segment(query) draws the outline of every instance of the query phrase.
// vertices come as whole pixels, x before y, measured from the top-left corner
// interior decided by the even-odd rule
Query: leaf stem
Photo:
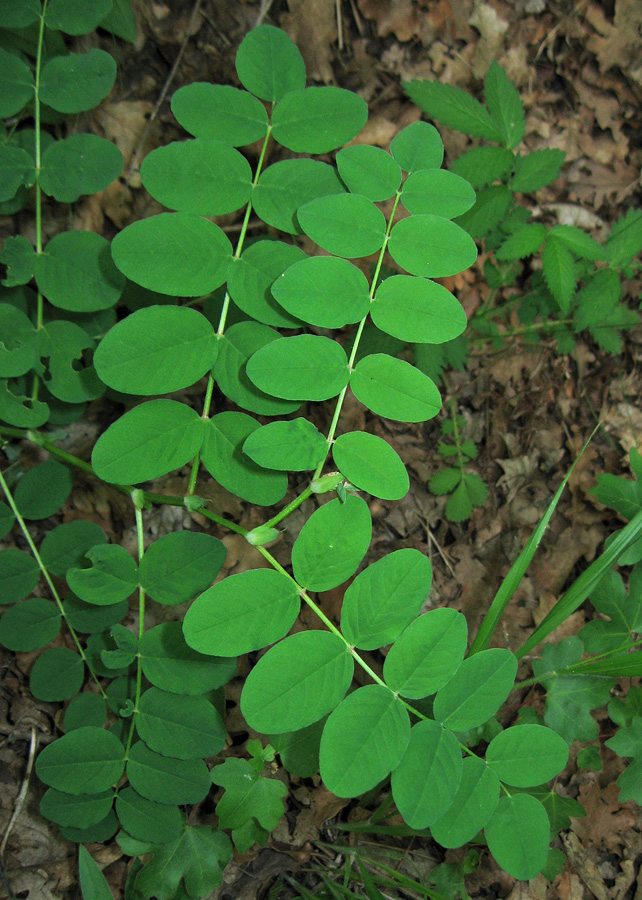
[[[139,651],[137,655],[136,680],[136,689],[134,703],[134,709],[132,714],[130,727],[125,750],[125,756],[127,759],[132,745],[135,729],[135,719],[138,711],[142,688],[142,658]],[[138,556],[138,562],[141,563],[144,553],[144,533],[141,503],[132,495],[132,500],[135,512]],[[144,633],[145,611],[145,601],[146,593],[143,587],[139,584],[139,607],[138,640],[142,640]]]

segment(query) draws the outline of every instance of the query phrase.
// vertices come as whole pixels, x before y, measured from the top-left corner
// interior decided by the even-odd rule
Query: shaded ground
[[[399,84],[411,78],[437,78],[476,92],[492,59],[503,65],[520,92],[527,114],[526,149],[557,147],[567,153],[561,178],[531,199],[541,221],[578,223],[598,235],[629,206],[641,206],[642,116],[642,11],[637,0],[574,3],[519,0],[515,3],[432,0],[286,0],[226,4],[223,0],[135,0],[140,37],[136,49],[101,38],[119,62],[119,78],[112,96],[90,115],[89,127],[118,142],[126,159],[126,179],[74,208],[74,224],[111,236],[129,222],[161,210],[140,188],[137,166],[149,150],[181,136],[165,101],[179,86],[198,80],[235,84],[234,53],[245,32],[260,20],[283,27],[300,46],[311,80],[356,89],[370,104],[370,119],[361,139],[385,147],[400,129],[421,116]],[[551,608],[562,590],[598,553],[606,536],[621,523],[587,494],[597,472],[627,473],[626,452],[642,440],[642,411],[639,407],[642,328],[630,332],[620,357],[608,357],[581,341],[575,357],[559,357],[551,343],[528,347],[514,340],[496,352],[482,345],[465,373],[449,373],[444,394],[455,398],[467,432],[481,448],[474,466],[490,486],[489,499],[466,524],[449,524],[444,515],[444,501],[430,495],[425,485],[438,466],[435,452],[440,420],[418,427],[373,421],[358,403],[345,409],[346,428],[378,430],[394,445],[412,472],[411,492],[401,503],[372,502],[375,534],[370,557],[409,545],[431,554],[435,575],[431,604],[452,606],[466,614],[472,631],[594,425],[594,409],[604,425],[581,462],[502,628],[506,647],[516,647]],[[602,745],[614,726],[599,714],[602,771],[579,770],[573,760],[556,786],[560,794],[578,799],[588,809],[586,819],[575,819],[563,842],[570,861],[553,886],[540,876],[529,884],[518,884],[499,871],[486,852],[466,883],[471,897],[531,897],[566,900],[642,897],[640,811],[633,803],[618,805],[615,783],[623,762]],[[310,888],[318,882],[313,867],[341,868],[344,856],[317,843],[354,842],[373,855],[393,847],[401,856],[391,863],[416,878],[427,875],[437,862],[461,860],[463,851],[443,851],[426,840],[349,838],[335,827],[338,820],[358,820],[363,811],[330,795],[316,780],[293,780],[280,770],[291,791],[288,811],[266,849],[251,851],[230,864],[218,900],[296,896],[287,883],[270,895],[279,875],[293,874]],[[75,849],[36,813],[42,789],[34,778],[4,857],[15,894],[34,900],[77,897]],[[0,704],[1,815],[4,831],[24,775],[31,725],[46,743],[60,717],[59,705],[33,702],[25,685],[36,655],[3,653],[5,688]],[[79,477],[64,520],[82,517],[97,521],[109,536],[133,548],[134,539],[126,503],[115,492]],[[470,315],[488,295],[480,264],[450,285]],[[114,843],[91,849],[118,897],[122,896],[127,864]],[[230,753],[241,753],[249,735],[238,711],[241,676],[228,687]],[[93,419],[73,429],[69,450],[86,456],[109,411],[98,403]],[[249,527],[263,522],[263,512],[249,510],[237,499],[221,491],[215,496],[220,510]],[[243,540],[228,535],[227,574],[255,566],[254,551]],[[165,508],[148,516],[147,529],[156,536],[179,527],[185,511]],[[277,556],[285,561],[309,506],[290,518]],[[465,137],[441,128],[449,161],[466,147]],[[337,619],[343,592],[339,588],[322,597],[324,612]],[[588,615],[580,608],[554,637],[576,634]],[[30,232],[28,211],[0,224],[4,231]],[[155,489],[180,494],[185,481],[166,479]],[[58,208],[45,219],[49,235],[62,228]],[[541,693],[536,688],[522,701],[542,710]],[[240,222],[232,216],[217,221],[233,236]],[[640,280],[624,286],[636,309]],[[203,823],[213,821],[213,803],[200,809]],[[204,482],[196,491],[206,497],[212,486]]]

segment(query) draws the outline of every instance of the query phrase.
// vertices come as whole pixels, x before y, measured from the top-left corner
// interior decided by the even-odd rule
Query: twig
[[[195,22],[201,6],[202,0],[195,0],[187,29],[187,32],[170,71],[137,146],[132,155],[125,180],[125,186],[127,186],[135,169],[138,167],[138,162],[153,123],[158,114],[177,72],[185,50],[190,39]]]
[[[260,8],[254,26],[255,28],[260,25],[272,6],[273,0],[261,0]]]
[[[342,17],[341,10],[341,0],[335,0],[336,15],[337,25],[338,47],[340,52],[344,50],[343,35]]]
[[[25,801],[36,752],[37,744],[37,733],[35,728],[31,728],[31,733],[29,755],[27,765],[20,791],[16,801],[15,808],[0,846],[0,857],[4,854],[5,848],[12,830],[19,816]]]

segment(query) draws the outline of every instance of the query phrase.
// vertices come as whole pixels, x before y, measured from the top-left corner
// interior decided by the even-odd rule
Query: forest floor
[[[259,21],[281,26],[301,48],[311,83],[334,84],[359,92],[369,104],[370,120],[359,140],[387,148],[396,133],[421,115],[400,84],[413,78],[436,78],[480,95],[483,78],[493,59],[503,65],[519,92],[526,110],[525,149],[560,148],[567,158],[554,184],[525,199],[545,223],[573,222],[600,236],[628,207],[642,207],[642,8],[638,0],[340,0],[275,0],[271,3],[179,0],[134,0],[139,37],[136,47],[99,37],[118,61],[118,80],[110,97],[87,117],[89,128],[117,142],[125,158],[125,176],[110,188],[74,207],[74,225],[112,237],[120,227],[160,210],[141,187],[138,166],[150,149],[184,136],[169,110],[169,98],[178,87],[196,81],[238,85],[233,59],[242,37]],[[396,448],[411,472],[411,491],[401,503],[373,501],[373,560],[386,550],[414,546],[431,555],[434,571],[433,606],[448,605],[466,614],[472,632],[599,418],[602,426],[580,461],[516,598],[502,621],[504,646],[518,646],[558,599],[562,590],[601,552],[605,540],[623,521],[589,494],[599,472],[630,476],[627,451],[642,444],[642,326],[627,332],[621,355],[609,356],[581,339],[573,355],[559,356],[553,340],[527,345],[514,338],[498,349],[480,343],[464,372],[449,372],[441,386],[445,401],[451,397],[480,453],[471,466],[489,485],[488,499],[465,523],[450,523],[444,513],[445,499],[432,496],[426,484],[439,466],[436,449],[443,417],[420,426],[377,422],[356,402],[344,411],[352,430],[378,430]],[[561,795],[579,800],[587,810],[555,844],[567,852],[568,864],[552,884],[540,875],[530,883],[516,883],[480,848],[479,864],[465,881],[470,897],[552,900],[642,900],[642,814],[634,803],[619,804],[616,780],[625,763],[603,745],[615,728],[604,710],[597,712],[601,771],[576,766],[576,749],[556,788]],[[383,860],[419,881],[440,861],[461,861],[464,851],[444,851],[425,838],[399,839],[341,833],[335,825],[364,815],[354,802],[336,799],[315,779],[292,779],[280,769],[291,791],[286,815],[265,848],[257,847],[230,863],[216,900],[287,899],[298,895],[285,879],[278,894],[271,893],[278,878],[288,876],[311,889],[320,882],[315,869],[340,874],[346,855],[327,846],[344,843],[359,853]],[[69,900],[77,896],[75,849],[37,814],[41,790],[35,777],[4,857],[17,896],[37,900]],[[37,703],[29,696],[26,679],[37,653],[12,657],[6,684],[13,698],[0,707],[0,757],[5,773],[0,784],[3,823],[9,817],[24,774],[29,729],[35,724],[46,742],[61,714],[56,704]],[[115,492],[80,477],[62,520],[84,517],[98,522],[112,540],[133,541],[130,513]],[[450,284],[470,317],[488,295],[480,263]],[[243,661],[228,694],[230,752],[241,753],[249,734],[236,705],[248,663]],[[127,864],[116,842],[91,849],[120,898]],[[228,535],[225,575],[255,566],[254,550],[244,540]],[[256,514],[231,494],[217,494],[220,511],[252,528]],[[576,633],[594,612],[581,606],[554,635],[554,641]],[[449,162],[470,143],[463,135],[440,127]],[[70,451],[86,455],[100,420],[77,430]],[[179,527],[174,511],[165,508],[148,526],[158,535]],[[623,285],[630,308],[637,309],[642,287],[640,277]],[[340,607],[342,588],[322,596],[323,609],[332,617]],[[303,510],[289,520],[282,546],[288,549],[301,526]],[[522,701],[542,712],[543,692],[536,687]],[[216,220],[231,234],[239,231],[237,216]],[[53,212],[45,221],[50,235],[63,228]],[[385,897],[416,897],[415,892],[386,889]],[[178,494],[168,479],[154,489]]]

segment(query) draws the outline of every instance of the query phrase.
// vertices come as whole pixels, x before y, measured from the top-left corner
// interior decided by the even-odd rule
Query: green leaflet
[[[390,146],[391,155],[406,172],[412,173],[418,170],[439,168],[443,162],[444,148],[440,135],[434,126],[422,121],[418,121],[408,126],[396,135]]]
[[[57,607],[49,601],[42,598],[33,597],[18,603],[5,611],[0,621],[0,642],[8,649],[21,652],[29,652],[46,646],[59,635],[61,624],[61,614]]]
[[[432,381],[418,369],[403,360],[381,353],[376,353],[362,358],[350,376],[350,385],[356,397],[376,414],[398,421],[413,422],[427,421],[437,415],[441,407],[441,398],[438,390]]]
[[[303,230],[297,219],[298,209],[304,204],[316,198],[345,192],[345,188],[334,167],[317,160],[303,159],[281,160],[270,166],[261,173],[259,180],[252,193],[252,204],[257,214],[266,224],[291,234],[302,234]]]
[[[14,491],[14,500],[21,515],[25,518],[31,520],[41,520],[49,517],[59,510],[67,500],[73,487],[74,477],[71,469],[54,459],[49,459],[37,465],[22,476],[18,482]]]
[[[342,606],[341,623],[342,632],[350,642],[361,649],[370,650],[393,642],[416,617],[428,595],[432,579],[432,569],[429,559],[415,549],[401,549],[388,554],[362,571],[347,589]]]
[[[50,788],[45,792],[40,805],[40,812],[48,820],[62,826],[67,825],[72,825],[78,828],[86,828],[99,822],[107,816],[113,805],[113,792],[110,790],[99,793],[74,795]]]
[[[379,685],[370,685],[359,688],[346,698],[331,714],[326,723],[321,740],[320,755],[320,769],[324,784],[333,793],[341,797],[357,796],[374,787],[394,769],[401,759],[408,745],[410,733],[410,724],[407,711],[389,690]]]
[[[111,5],[110,0],[98,0],[89,7],[81,2],[69,2],[69,0],[51,0],[46,11],[45,22],[47,27],[53,30],[59,30],[71,35],[79,35],[86,34],[96,29],[109,12]]]
[[[245,36],[239,47],[236,57],[236,68],[240,81],[248,91],[263,100],[270,101],[279,101],[286,93],[304,88],[306,76],[303,59],[298,49],[283,31],[270,25],[260,25]]]
[[[108,242],[101,236],[89,231],[69,231],[58,234],[48,242],[42,255],[38,257],[36,269],[36,280],[39,288],[54,306],[71,312],[84,313],[110,308],[116,304],[124,288],[125,279],[112,262]]]
[[[173,94],[171,102],[172,112],[180,124],[195,137],[207,140],[222,141],[234,147],[247,145],[261,139],[266,133],[268,124],[267,113],[262,103],[250,93],[231,86],[197,82],[182,87]]]
[[[366,316],[370,308],[369,284],[361,270],[346,260],[334,257],[318,256],[303,259],[288,268],[272,283],[272,295],[284,309],[305,322],[324,328],[341,328],[347,324],[358,322]]]
[[[405,496],[409,488],[409,478],[404,464],[394,449],[383,438],[364,432],[351,432],[336,439],[332,448],[333,455],[336,465],[347,480],[362,490],[382,499],[397,500]]]
[[[0,187],[0,202],[5,202],[12,199],[22,185],[30,186],[34,183],[36,174],[33,159],[26,151],[20,148],[3,145],[0,149],[0,173],[2,177],[2,183]]]
[[[424,214],[402,219],[393,226],[388,245],[389,252],[394,260],[410,274],[433,278],[454,275],[472,266],[477,258],[477,249],[471,237],[456,223],[433,214]]]
[[[505,700],[513,686],[517,669],[517,660],[510,651],[503,649],[483,650],[464,661],[447,684],[437,692],[434,703],[434,714],[436,719],[449,728],[456,731],[464,731],[482,724],[491,717]]]
[[[511,187],[513,191],[526,192],[533,192],[548,184],[556,178],[564,162],[565,156],[564,150],[546,148],[532,152],[525,156],[516,158],[511,179]]]
[[[200,449],[203,439],[205,424],[194,409],[176,401],[170,400],[153,400],[134,407],[113,423],[97,441],[92,454],[92,464],[97,475],[108,483],[140,483],[159,477],[187,463]]]
[[[353,193],[362,195],[375,202],[387,200],[394,195],[400,186],[402,173],[399,165],[392,156],[380,148],[368,145],[354,145],[340,150],[336,155],[336,164],[342,180],[349,190]]]
[[[514,148],[521,142],[525,129],[525,120],[523,106],[518,93],[503,68],[493,61],[486,75],[484,86],[485,98],[494,123],[499,129],[502,135],[504,144],[509,150]]]
[[[267,646],[283,637],[289,631],[299,612],[300,600],[296,585],[287,577],[270,569],[257,569],[230,576],[214,585],[196,599],[186,614],[183,627],[185,638],[189,646],[201,653],[225,656],[236,656]]]
[[[44,192],[60,202],[73,203],[82,195],[93,194],[104,189],[120,175],[123,165],[122,153],[116,145],[110,141],[93,134],[75,134],[53,143],[43,153],[40,177],[40,186]]]
[[[295,152],[319,154],[326,153],[344,145],[358,134],[366,123],[368,115],[367,104],[359,95],[347,90],[331,86],[303,88],[289,93],[278,102],[272,116],[272,135],[277,142]]]
[[[31,671],[30,678],[30,689],[33,695],[38,699],[46,701],[60,701],[69,699],[75,695],[80,689],[85,676],[85,669],[83,661],[79,654],[65,647],[55,647],[47,650],[38,658]]]
[[[18,114],[26,104],[32,99],[34,90],[34,79],[30,69],[21,59],[0,47],[0,98],[0,118],[6,118]]]
[[[94,356],[94,364],[101,380],[110,387],[123,393],[147,396],[173,392],[191,386],[210,370],[215,363],[218,347],[213,326],[201,313],[191,308],[153,305],[132,313],[112,328],[101,342]]]
[[[227,552],[225,546],[219,539],[207,534],[183,530],[164,535],[148,547],[140,564],[140,583],[146,591],[156,602],[171,606],[184,603],[194,598],[197,593],[206,589],[215,579],[223,565]]]
[[[386,227],[385,219],[382,212],[367,198],[357,194],[341,194],[335,193],[312,200],[298,208],[297,216],[300,226],[311,239],[329,253],[346,258],[356,258],[369,256],[380,250],[383,244]]]
[[[84,828],[77,828],[73,826],[61,826],[61,833],[65,839],[78,843],[87,843],[104,842],[110,840],[116,833],[119,827],[117,818],[112,808],[107,816],[95,824]]]
[[[564,769],[568,761],[568,743],[552,730],[536,724],[515,725],[499,734],[489,743],[486,754],[486,762],[502,782],[518,787],[526,787],[539,785],[548,781]]]
[[[548,854],[550,835],[550,826],[548,816],[542,804],[535,798],[527,794],[516,794],[502,797],[485,827],[485,835],[489,849],[495,859],[502,868],[514,877],[521,880],[531,879],[543,868]]]
[[[66,114],[83,112],[91,109],[108,95],[116,80],[116,63],[111,55],[100,49],[94,48],[85,54],[72,54],[51,58],[44,66],[41,74],[39,96],[40,100],[57,111]]]
[[[145,691],[140,698],[136,727],[139,735],[149,748],[165,756],[183,759],[215,756],[225,744],[226,733],[220,716],[212,704],[204,697],[175,693],[168,693],[153,687]]]
[[[276,241],[262,240],[250,245],[233,264],[229,272],[228,289],[230,295],[239,308],[258,321],[275,328],[284,327],[298,327],[301,321],[294,315],[288,314],[280,303],[275,301],[271,288],[275,282],[286,270],[305,258],[305,254],[296,246]]]
[[[497,126],[484,106],[460,88],[435,81],[414,81],[402,83],[404,88],[413,101],[432,117],[457,130],[472,136],[484,138],[493,142],[503,143],[501,130]]]
[[[463,660],[467,645],[468,630],[465,618],[455,610],[445,608],[433,609],[413,620],[395,641],[387,654],[384,666],[384,677],[387,684],[404,697],[418,699],[428,696],[440,690],[453,676]],[[415,551],[395,551],[400,554]]]
[[[590,600],[594,607],[604,616],[608,616],[610,621],[600,618],[594,619],[580,630],[579,636],[589,654],[599,654],[625,647],[631,639],[631,633],[639,633],[642,628],[642,566],[639,562],[630,574],[630,592],[626,591],[622,577],[619,573],[613,570],[606,572],[591,595]]]
[[[544,277],[549,288],[563,313],[568,313],[575,292],[576,280],[576,274],[572,254],[564,243],[555,237],[549,237],[546,242],[542,254],[542,264]]]
[[[202,694],[220,687],[228,682],[236,673],[236,659],[219,658],[201,653],[193,649],[185,642],[181,622],[167,622],[152,628],[145,632],[139,646],[143,672],[151,684],[165,691],[195,695]]]
[[[344,349],[338,342],[322,336],[305,334],[275,340],[266,344],[251,357],[246,366],[247,375],[259,390],[285,400],[325,400],[337,396],[349,381],[348,361]]]
[[[261,838],[261,843],[266,843],[270,832],[275,828],[283,813],[283,799],[287,793],[287,787],[279,780],[263,777],[247,760],[231,757],[213,769],[211,775],[212,782],[223,787],[225,792],[216,809],[221,828],[231,828],[235,844],[240,851],[247,850],[257,840]]]
[[[116,801],[116,811],[123,828],[133,837],[153,843],[163,844],[173,840],[181,833],[185,821],[178,807],[168,805],[145,799],[130,787],[119,791]]]
[[[14,4],[9,0],[5,0],[0,7],[2,15],[3,27],[8,29],[23,28],[33,23],[39,18],[41,11],[39,0],[27,0],[20,4]]]
[[[310,777],[318,772],[319,766],[319,752],[321,736],[325,723],[325,717],[305,728],[294,732],[270,735],[270,742],[279,754],[284,767],[289,773],[305,777]]]
[[[405,180],[401,194],[401,202],[412,215],[431,214],[449,219],[461,215],[475,204],[475,192],[467,181],[449,171],[440,169],[416,171]]]
[[[117,267],[127,278],[150,290],[174,296],[200,296],[211,292],[224,283],[232,258],[231,243],[223,231],[215,224],[191,213],[164,213],[134,222],[117,234],[112,242],[112,256]]]
[[[302,586],[313,591],[325,591],[337,586],[354,574],[368,549],[372,533],[372,526],[370,513],[365,500],[350,494],[344,502],[335,499],[318,508],[304,525],[293,547],[292,562],[295,580]]]
[[[288,472],[313,470],[324,457],[328,448],[327,440],[310,421],[303,418],[297,418],[292,420],[271,422],[252,432],[243,444],[243,452],[260,466]]]
[[[430,826],[442,816],[452,804],[460,784],[462,773],[462,759],[460,746],[454,734],[430,719],[416,724],[411,730],[408,746],[398,766],[393,770],[391,782],[394,800],[405,821],[411,828],[422,829]]]
[[[42,750],[37,758],[35,766],[39,778],[47,785],[73,795],[90,794],[97,794],[110,788],[120,777],[124,768],[124,747],[114,735],[102,729],[88,726],[73,730]]]
[[[474,756],[463,758],[460,783],[451,806],[431,827],[431,834],[438,843],[447,848],[461,847],[474,837],[480,829],[485,826],[496,807],[499,799],[500,785],[497,776],[488,768],[483,760]]]
[[[90,549],[98,544],[105,544],[107,539],[101,528],[95,523],[81,520],[77,520],[57,526],[47,534],[40,548],[41,559],[50,573],[57,576],[64,577],[69,569],[75,567],[80,568],[85,562],[85,556]]]
[[[104,606],[116,604],[127,599],[138,585],[138,567],[128,552],[120,545],[100,544],[89,549],[85,555],[92,563],[92,568],[72,568],[68,570],[66,578],[70,588],[82,600],[88,603]]]
[[[102,872],[87,849],[82,844],[79,848],[79,877],[83,900],[108,900],[113,896],[106,879]]]
[[[254,504],[265,506],[271,506],[283,498],[287,489],[287,474],[259,466],[242,450],[245,440],[260,427],[259,423],[252,417],[240,412],[223,412],[212,417],[204,426],[204,436],[201,458],[203,464],[210,474],[225,488],[240,497]]]
[[[182,142],[174,142],[155,149],[146,157],[141,166],[141,179],[148,192],[166,207],[183,212],[211,216],[223,215],[240,209],[248,202],[252,189],[252,176],[249,164],[243,155],[228,144],[218,141],[195,139]]]
[[[241,710],[250,727],[261,733],[288,732],[304,728],[321,718],[336,707],[346,694],[353,677],[354,664],[345,643],[338,637],[330,632],[315,630],[292,635],[277,644],[262,657],[246,679],[241,698]]]
[[[127,764],[127,773],[131,786],[144,798],[172,806],[198,803],[208,794],[210,783],[209,771],[202,759],[178,759],[160,755],[147,747],[143,741],[139,741],[131,747]]]
[[[37,335],[30,320],[20,309],[8,304],[3,304],[0,308],[0,376],[4,378],[16,377],[27,373],[35,363],[37,343]]]
[[[65,711],[64,720],[64,730],[68,732],[87,725],[92,725],[101,729],[104,724],[106,717],[106,709],[105,702],[100,695],[88,692],[79,694],[72,699]]]
[[[437,344],[449,341],[460,335],[466,328],[466,315],[459,301],[442,285],[424,278],[396,275],[388,278],[379,285],[371,306],[372,320],[378,328],[395,337],[408,342]]]

